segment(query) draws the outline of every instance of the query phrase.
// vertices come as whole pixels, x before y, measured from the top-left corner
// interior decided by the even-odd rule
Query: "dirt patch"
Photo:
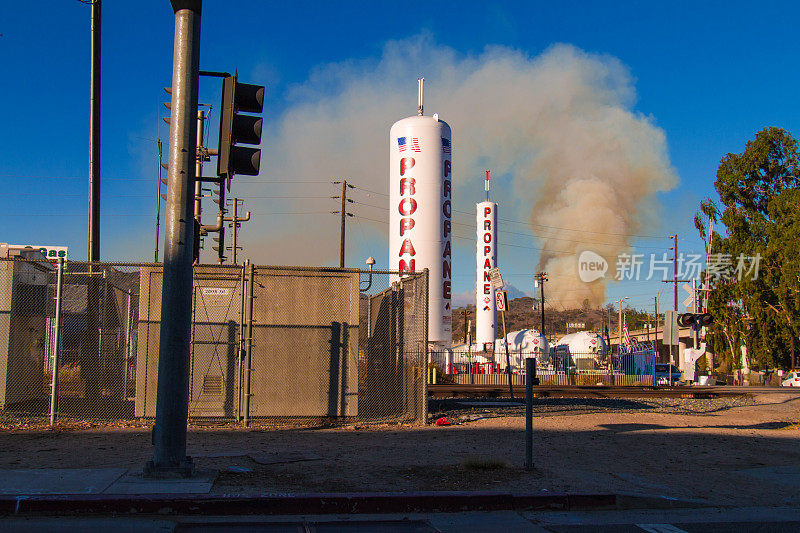
[[[727,505],[800,505],[800,492],[776,479],[752,478],[752,468],[800,466],[800,399],[792,395],[765,394],[749,398],[640,400],[566,399],[538,399],[534,417],[534,470],[524,470],[524,408],[517,405],[469,405],[456,402],[432,404],[431,419],[447,416],[451,426],[360,425],[310,430],[273,430],[268,427],[238,428],[230,425],[189,427],[188,450],[199,467],[220,470],[213,493],[258,493],[462,490],[490,490],[520,492],[634,493],[696,499]],[[141,467],[151,456],[150,427],[97,427],[63,427],[54,431],[38,428],[0,430],[0,468],[32,468]]]

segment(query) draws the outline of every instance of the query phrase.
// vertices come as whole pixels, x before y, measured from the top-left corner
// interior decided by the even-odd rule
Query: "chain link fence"
[[[512,385],[525,385],[525,358],[535,358],[537,363],[536,375],[540,385],[563,386],[601,385],[614,386],[650,386],[663,384],[657,367],[666,365],[654,365],[656,355],[652,345],[641,343],[638,349],[622,353],[606,354],[602,352],[574,352],[558,348],[545,351],[529,351],[509,350],[508,355],[502,348],[495,352],[442,350],[431,352],[431,366],[436,369],[436,373],[429,373],[429,382],[433,383],[434,374],[438,383],[489,385],[508,385],[507,363],[510,363]],[[680,379],[676,374],[671,383]]]
[[[194,269],[190,355],[189,419],[232,423],[300,427],[361,422],[424,422],[426,417],[427,313],[427,272],[402,277],[393,272],[347,269],[220,265],[197,265]],[[0,423],[8,427],[53,421],[75,423],[119,421],[146,424],[155,415],[161,312],[162,264],[64,262],[59,274],[58,264],[23,256],[0,259]]]

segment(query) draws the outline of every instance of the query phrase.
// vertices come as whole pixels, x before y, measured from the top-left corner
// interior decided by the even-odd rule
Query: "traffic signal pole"
[[[89,202],[88,256],[89,262],[100,261],[99,234],[100,188],[100,107],[101,85],[100,81],[101,65],[101,0],[93,0],[92,4],[91,25],[91,78],[90,101],[90,179]]]
[[[152,438],[154,448],[152,460],[145,466],[145,474],[153,476],[175,475],[188,476],[192,474],[192,461],[186,454],[189,376],[189,350],[191,326],[192,266],[194,230],[194,204],[193,200],[195,175],[201,8],[202,0],[171,0],[175,16],[174,48],[169,151],[168,185],[167,189],[164,256],[156,414]]]

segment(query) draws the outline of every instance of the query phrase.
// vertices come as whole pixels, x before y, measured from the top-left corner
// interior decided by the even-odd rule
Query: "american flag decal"
[[[443,153],[448,154],[452,153],[451,152],[451,145],[450,140],[445,138],[441,138],[442,144]]]
[[[419,139],[415,137],[400,137],[397,139],[400,152],[404,152],[407,150],[414,152],[422,152],[419,143]]]

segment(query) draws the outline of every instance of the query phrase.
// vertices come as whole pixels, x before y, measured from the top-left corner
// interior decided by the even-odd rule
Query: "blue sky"
[[[655,194],[656,221],[635,232],[664,239],[631,238],[634,248],[642,253],[666,251],[668,234],[679,233],[682,251],[701,251],[691,219],[701,198],[711,195],[718,161],[728,152],[740,152],[759,129],[776,125],[797,134],[798,41],[796,37],[797,5],[790,2],[676,2],[666,3],[626,2],[431,2],[414,10],[399,2],[336,4],[322,3],[206,2],[202,22],[201,69],[238,71],[241,80],[266,85],[265,130],[286,128],[295,112],[344,91],[341,72],[362,75],[385,58],[388,43],[422,40],[421,48],[432,47],[462,60],[483,55],[488,47],[500,46],[534,59],[560,42],[598,58],[616,58],[628,71],[635,97],[628,107],[664,132],[668,159],[680,182],[672,190]],[[3,7],[0,26],[6,108],[0,135],[0,172],[7,209],[3,210],[4,242],[69,245],[71,258],[85,258],[88,173],[88,104],[90,41],[90,7],[75,0],[52,0],[44,3],[16,2]],[[105,260],[152,261],[158,138],[167,141],[163,87],[170,84],[174,17],[168,1],[122,2],[107,0],[103,5],[101,257]],[[263,232],[286,230],[274,218],[290,219],[293,227],[304,227],[303,215],[274,215],[292,203],[286,212],[298,212],[301,204],[316,212],[337,208],[323,197],[336,193],[328,182],[339,177],[322,172],[303,175],[278,175],[266,159],[260,178],[272,182],[255,193],[234,182],[233,194],[244,197],[258,224],[245,225],[242,236],[245,247]],[[349,230],[348,266],[360,266],[367,255],[375,255],[379,268],[386,265],[386,243],[380,239],[381,214],[365,206]],[[531,277],[537,258],[535,232],[528,227],[530,250],[501,249],[501,263],[507,257],[509,281],[526,292],[533,290]],[[648,306],[665,284],[649,282],[610,284],[608,299],[630,296],[633,306]],[[460,293],[471,289],[474,266],[472,245],[462,241],[456,253],[454,291]],[[305,230],[329,237],[330,252],[317,262],[338,265],[338,229],[333,218],[325,228],[309,227]],[[201,81],[200,101],[218,105],[219,82],[206,78]],[[436,96],[437,72],[423,72],[433,105],[447,109],[446,98]],[[384,128],[414,111],[416,78],[408,76],[409,110],[387,118]],[[453,198],[457,209],[470,214],[482,191]],[[373,184],[355,183],[374,193],[359,198],[366,205],[387,202]],[[267,247],[252,254],[259,263],[272,263]],[[298,247],[295,264],[315,259]],[[216,141],[213,111],[208,139]],[[454,165],[459,132],[454,130]]]

